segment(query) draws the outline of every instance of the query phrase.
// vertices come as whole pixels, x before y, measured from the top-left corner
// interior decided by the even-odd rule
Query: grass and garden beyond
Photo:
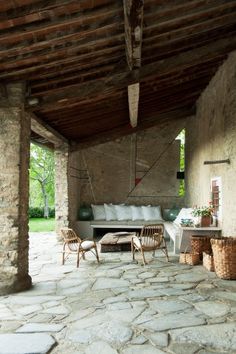
[[[29,221],[29,231],[32,232],[45,232],[54,231],[55,229],[55,218],[47,218],[49,219],[43,218],[30,218]]]

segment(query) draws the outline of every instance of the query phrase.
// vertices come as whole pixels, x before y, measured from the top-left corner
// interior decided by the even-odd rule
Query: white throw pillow
[[[108,221],[117,220],[117,215],[115,207],[115,205],[111,204],[104,204],[106,219]]]
[[[124,220],[132,220],[132,213],[131,206],[119,205],[115,205],[115,208],[117,216],[117,220],[121,221]]]
[[[131,206],[132,215],[132,219],[133,221],[138,220],[144,220],[144,216],[143,214],[142,207],[140,206]]]
[[[91,205],[92,209],[94,218],[94,220],[106,220],[105,210],[104,205],[94,205],[93,204]]]
[[[153,220],[158,220],[162,221],[163,219],[162,220],[161,210],[160,206],[142,206],[143,216],[144,214],[144,220],[148,221]]]
[[[174,221],[175,224],[180,225],[181,223],[181,219],[190,219],[194,220],[194,218],[192,214],[191,214],[193,210],[193,208],[182,208],[179,213],[175,220]]]

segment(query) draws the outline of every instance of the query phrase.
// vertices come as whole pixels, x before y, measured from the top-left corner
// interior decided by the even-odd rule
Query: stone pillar
[[[24,84],[20,83],[15,83],[0,87],[0,187],[0,295],[23,290],[31,287],[31,279],[28,273],[28,252],[29,248],[28,231],[28,210],[29,188],[29,178],[28,174],[30,146],[30,120],[24,113]]]
[[[68,181],[69,177],[69,149],[68,144],[64,143],[59,146],[55,147],[55,207],[56,229],[59,241],[60,239],[61,241],[60,230],[63,227],[69,227],[69,185]]]

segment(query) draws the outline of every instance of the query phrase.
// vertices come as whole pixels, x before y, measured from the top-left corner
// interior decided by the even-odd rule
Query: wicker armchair
[[[81,240],[77,234],[72,229],[68,228],[65,228],[61,229],[61,234],[64,240],[63,246],[62,257],[62,265],[64,265],[65,261],[69,256],[72,253],[77,254],[77,267],[79,267],[80,260],[81,258],[85,259],[85,253],[91,251],[96,257],[98,262],[99,262],[99,258],[97,248],[95,241],[89,240]]]
[[[161,224],[157,224],[155,225],[144,225],[141,231],[141,232],[140,236],[133,236],[131,242],[131,250],[133,258],[134,261],[135,259],[135,252],[137,251],[141,252],[142,257],[144,266],[146,264],[147,264],[145,257],[144,252],[149,251],[153,251],[153,256],[155,255],[155,251],[159,249],[162,250],[165,255],[167,259],[167,261],[169,261],[168,252],[165,239],[164,238],[164,226]]]

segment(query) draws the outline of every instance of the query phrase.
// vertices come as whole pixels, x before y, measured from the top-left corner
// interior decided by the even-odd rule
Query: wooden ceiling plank
[[[76,42],[77,44],[82,43],[81,45],[89,43],[89,40],[94,40],[94,27],[93,29],[83,30],[70,34],[64,35],[60,33],[60,37],[56,37],[51,39],[45,40],[31,44],[27,45],[23,44],[17,47],[12,46],[7,50],[0,51],[1,58],[6,58],[15,57],[19,55],[29,55],[35,52],[48,50],[46,49],[51,48],[54,50],[61,47],[66,43],[70,44]],[[108,32],[110,36],[115,37],[117,33],[121,33],[123,28],[123,24],[114,23],[106,25],[96,28],[96,36],[97,40],[102,36],[107,38]]]
[[[75,13],[82,12],[85,10],[92,9],[99,6],[103,5],[103,6],[111,4],[111,0],[100,0],[95,2],[90,0],[74,1],[56,0],[50,1],[42,2],[42,0],[36,0],[36,6],[33,6],[33,2],[31,1],[28,3],[29,7],[24,7],[24,11],[17,11],[17,14],[14,7],[14,10],[11,15],[11,9],[13,8],[8,8],[8,13],[7,20],[2,20],[0,24],[0,29],[6,29],[22,25],[30,24],[30,23],[48,19],[54,19],[61,16],[67,15],[67,16]],[[2,8],[0,4],[0,13]]]
[[[68,99],[78,97],[81,99],[84,97],[94,96],[100,92],[111,92],[114,87],[121,88],[130,84],[141,82],[149,77],[155,75],[156,77],[161,76],[176,70],[183,70],[187,68],[204,62],[216,56],[224,54],[231,51],[236,48],[236,37],[231,38],[222,39],[209,44],[205,46],[182,53],[168,59],[157,62],[152,62],[152,63],[130,72],[125,72],[109,76],[102,79],[94,80],[94,83],[86,83],[79,85],[74,85],[67,89],[59,89],[51,96],[44,97],[37,109],[49,107],[65,97]]]
[[[101,58],[94,58],[91,62],[86,61],[86,63],[78,63],[75,59],[72,63],[71,60],[68,64],[64,62],[58,66],[53,66],[47,67],[47,71],[38,71],[30,73],[26,73],[29,81],[42,80],[49,80],[56,77],[64,77],[69,74],[73,73],[77,73],[81,72],[82,74],[85,70],[89,71],[97,68],[97,72],[105,65],[114,64],[114,71],[117,71],[117,69],[121,70],[123,62],[124,63],[123,67],[127,67],[126,66],[126,62],[124,56],[124,52],[119,53],[121,54],[117,54],[105,58],[104,57],[102,61]],[[21,76],[25,77],[25,70],[22,70],[16,75],[13,73],[6,74],[7,76],[16,79],[23,77]]]
[[[208,32],[204,32],[200,34],[194,34],[181,38],[175,39],[177,40],[172,40],[166,43],[157,44],[143,49],[143,53],[144,61],[150,58],[163,59],[163,55],[166,59],[169,56],[175,55],[186,50],[197,48],[197,47],[206,45],[207,43],[211,43],[215,41],[220,39],[229,37],[230,35],[234,36],[236,31],[236,16],[235,18],[235,23],[232,24],[225,27],[220,30],[209,30]]]
[[[61,60],[69,58],[72,59],[75,57],[78,59],[78,63],[80,60],[89,59],[95,57],[112,54],[114,52],[124,49],[123,41],[118,42],[117,44],[112,42],[113,46],[105,46],[103,41],[102,45],[99,45],[97,48],[95,44],[90,47],[87,46],[87,52],[83,54],[84,50],[84,46],[82,52],[80,52],[80,46],[75,46],[58,50],[49,54],[41,55],[33,57],[29,57],[25,59],[7,61],[3,63],[0,63],[0,71],[6,71],[11,70],[16,68],[19,69],[23,67],[25,68],[29,67],[32,68],[38,64],[40,64],[39,66],[43,67],[45,65],[42,63],[49,63],[53,62],[55,64]]]
[[[43,24],[39,25],[32,29],[25,30],[23,26],[22,31],[20,31],[20,27],[16,33],[4,35],[0,36],[0,45],[12,45],[19,42],[30,40],[34,42],[39,39],[54,33],[54,34],[60,31],[70,31],[74,28],[80,28],[81,26],[90,25],[101,22],[104,20],[107,21],[109,18],[116,22],[118,21],[118,17],[122,15],[121,11],[118,10],[116,6],[114,8],[104,11],[104,9],[95,11],[91,14],[86,14],[82,16],[80,14],[75,18],[55,21],[51,24],[47,25]]]
[[[175,29],[176,30],[166,32],[162,34],[152,35],[151,31],[146,38],[143,38],[143,46],[169,41],[179,38],[183,38],[187,35],[190,35],[196,33],[203,33],[209,30],[218,29],[222,29],[226,25],[230,24],[235,23],[235,12],[228,14],[222,16],[206,20],[208,21],[202,21],[195,24]],[[153,26],[152,31],[157,27]]]
[[[155,125],[162,125],[177,119],[182,119],[191,116],[195,113],[195,109],[188,107],[183,108],[172,112],[156,115],[143,123],[139,125],[135,128],[132,128],[128,125],[123,125],[115,129],[105,131],[101,133],[101,132],[96,135],[82,139],[76,143],[72,144],[72,149],[85,148],[89,146],[99,144],[127,135],[132,134],[138,131],[149,128]]]
[[[156,33],[160,34],[164,33],[180,28],[198,23],[199,21],[202,22],[207,19],[219,17],[233,12],[236,8],[236,1],[231,1],[222,5],[212,6],[206,10],[202,10],[192,14],[186,14],[188,15],[183,14],[183,16],[174,17],[173,19],[165,21],[166,20],[160,21],[158,13],[158,18],[154,20],[159,24],[154,26],[146,24],[146,26],[144,28],[143,34],[144,40],[146,37],[146,32],[150,32],[150,26]],[[146,15],[144,18],[145,24],[146,22]],[[151,15],[155,17],[155,13]]]
[[[126,49],[126,53],[127,63],[130,70],[132,70],[136,68],[140,68],[141,64],[142,35],[143,31],[143,14],[144,0],[123,0],[124,16],[125,37]],[[139,83],[136,83],[128,86],[128,99],[129,111],[130,123],[133,128],[137,126],[138,117],[139,95],[140,90]]]
[[[26,68],[20,69],[16,69],[15,71],[11,70],[8,72],[4,71],[0,74],[0,78],[17,78],[20,76],[24,76],[26,75],[29,80],[29,74],[34,74],[32,75],[34,78],[36,73],[41,73],[46,71],[51,68],[54,72],[59,71],[64,68],[65,65],[71,65],[75,63],[80,67],[84,65],[83,70],[85,66],[90,67],[94,64],[94,61],[96,61],[97,65],[102,64],[105,60],[103,56],[97,57],[96,53],[92,53],[88,55],[87,54],[79,57],[75,56],[66,58],[51,62],[43,64],[43,65],[30,66]],[[124,46],[119,46],[119,47],[104,49],[101,54],[108,54],[112,56],[112,52],[116,57],[118,62],[121,53],[124,53]],[[110,61],[108,58],[108,62]]]

